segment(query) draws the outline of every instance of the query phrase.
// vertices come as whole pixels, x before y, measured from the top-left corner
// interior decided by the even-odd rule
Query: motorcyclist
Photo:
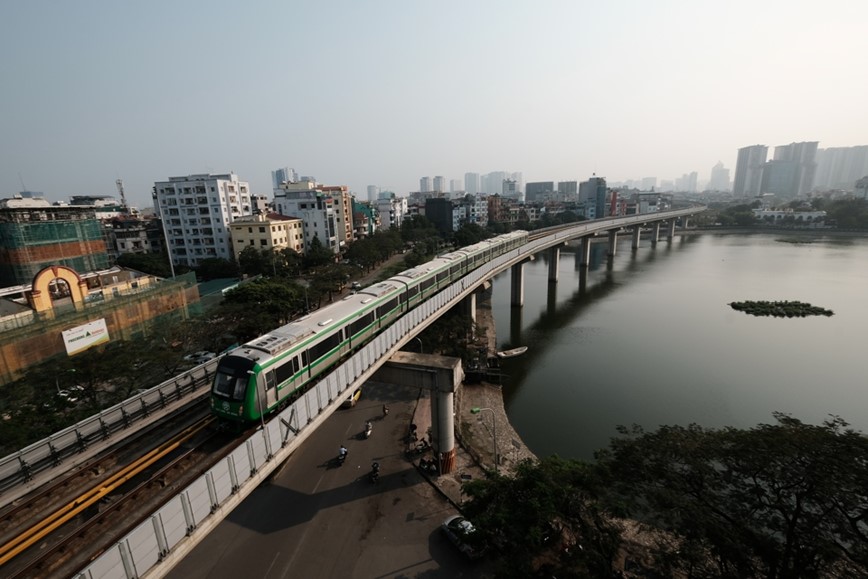
[[[347,453],[348,455],[348,451],[345,446],[341,445],[339,451],[339,459],[343,460],[344,458],[345,460]]]
[[[371,421],[366,421],[365,426],[365,430],[366,434],[369,434],[372,430],[372,425]]]

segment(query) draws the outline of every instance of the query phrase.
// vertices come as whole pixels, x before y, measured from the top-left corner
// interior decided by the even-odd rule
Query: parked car
[[[351,408],[355,406],[359,399],[363,390],[360,387],[355,389],[353,393],[342,403],[342,407],[347,408]]]
[[[79,385],[74,385],[69,387],[69,389],[62,389],[57,392],[57,396],[65,402],[68,403],[73,404],[77,402],[84,391],[84,387]]]
[[[351,290],[356,291],[357,291],[363,288],[362,287],[361,283],[357,281],[353,281],[351,284]]]
[[[202,364],[211,360],[215,358],[216,354],[212,352],[206,351],[198,351],[184,356],[184,360],[190,362],[194,363],[196,365]]]
[[[485,546],[480,543],[476,529],[470,521],[459,515],[455,515],[446,519],[441,526],[442,531],[457,548],[466,556],[471,559],[477,559],[483,556],[485,552]]]

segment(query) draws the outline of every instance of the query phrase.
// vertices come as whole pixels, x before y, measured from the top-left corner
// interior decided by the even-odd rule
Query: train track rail
[[[159,429],[161,441],[142,455],[143,441],[114,451],[63,480],[51,484],[3,513],[0,522],[0,574],[4,577],[70,577],[105,549],[114,544],[134,527],[231,449],[231,441],[238,435],[221,432],[204,407],[195,418],[188,417],[183,427],[177,425],[166,441],[166,427]]]

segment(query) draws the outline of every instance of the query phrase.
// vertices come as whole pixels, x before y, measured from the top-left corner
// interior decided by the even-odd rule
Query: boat
[[[523,346],[515,348],[508,350],[495,352],[499,358],[509,358],[517,356],[522,354],[526,352],[528,348],[527,346]]]

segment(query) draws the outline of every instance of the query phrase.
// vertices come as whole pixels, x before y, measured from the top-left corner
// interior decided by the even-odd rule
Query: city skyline
[[[48,200],[63,201],[74,195],[116,195],[115,179],[123,179],[130,204],[150,207],[153,184],[178,175],[235,172],[257,194],[271,195],[271,171],[285,166],[330,185],[345,185],[362,199],[369,184],[404,195],[418,189],[420,176],[443,176],[448,184],[470,172],[521,171],[525,182],[585,180],[595,173],[615,183],[655,176],[662,182],[696,171],[704,182],[718,160],[734,175],[738,149],[760,142],[771,147],[817,140],[821,149],[864,145],[868,123],[859,105],[868,97],[868,80],[858,73],[861,55],[868,53],[868,37],[858,28],[868,14],[868,4],[835,0],[819,6],[808,2],[733,2],[721,6],[683,1],[599,3],[572,2],[409,5],[389,2],[280,5],[258,2],[242,6],[214,3],[123,5],[96,1],[57,5],[37,0],[0,6],[7,31],[0,40],[5,59],[0,69],[6,88],[0,122],[0,198],[26,189],[45,193]],[[442,41],[417,35],[421,26],[442,31]],[[834,43],[815,33],[817,29],[834,31]]]

